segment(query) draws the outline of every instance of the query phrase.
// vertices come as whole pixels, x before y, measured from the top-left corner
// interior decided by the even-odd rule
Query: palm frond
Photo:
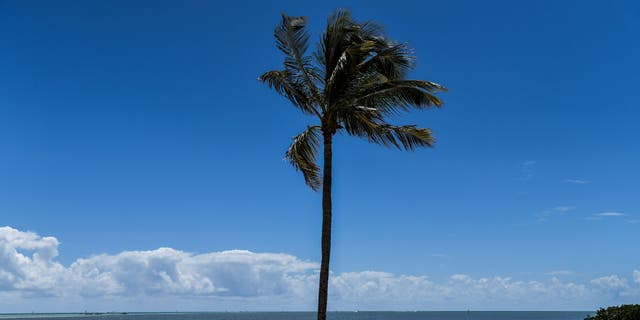
[[[309,34],[306,29],[307,21],[307,17],[292,17],[282,13],[282,23],[276,27],[274,31],[274,35],[278,49],[285,54],[284,65],[286,69],[296,76],[300,78],[306,87],[306,91],[316,100],[320,100],[320,93],[317,84],[321,79],[317,69],[312,62],[312,58],[305,55],[308,47]]]
[[[319,189],[322,183],[320,177],[319,168],[316,162],[317,155],[321,137],[320,127],[316,126],[310,126],[305,131],[294,137],[291,145],[285,154],[285,158],[288,159],[292,166],[303,173],[306,184],[315,191]]]
[[[357,31],[360,30],[360,26],[353,20],[348,10],[338,9],[328,18],[326,27],[319,44],[317,50],[314,55],[318,64],[324,67],[323,74],[326,82],[333,72],[340,58],[345,51],[347,47],[353,43],[354,37]]]
[[[306,93],[304,84],[298,79],[288,70],[273,70],[265,73],[258,78],[261,82],[265,83],[281,95],[285,97],[296,107],[307,114],[317,114],[310,97]]]
[[[366,139],[370,142],[390,147],[412,151],[418,147],[431,147],[435,144],[435,140],[432,135],[432,130],[425,128],[420,128],[415,125],[410,125],[398,126],[376,121],[365,117],[360,117],[356,116],[349,119],[345,124],[345,129],[349,134],[361,137]]]
[[[309,35],[305,28],[307,24],[307,17],[292,17],[282,13],[282,23],[276,27],[274,31],[274,35],[276,39],[276,43],[279,50],[283,52],[286,56],[295,57],[302,57],[308,48]]]
[[[342,53],[332,71],[331,75],[326,81],[326,87],[328,88],[335,89],[346,82],[354,76],[358,76],[356,70],[358,65],[359,65],[369,57],[376,44],[372,41],[364,41],[359,43],[355,43],[350,46]]]
[[[403,111],[407,111],[412,108],[423,109],[433,106],[440,107],[443,102],[433,94],[440,91],[447,91],[444,87],[433,82],[417,80],[394,80],[378,83],[373,83],[367,86],[360,87],[362,90],[354,100],[356,105],[363,105],[369,107],[378,108],[381,113],[386,114],[395,114]]]
[[[378,41],[378,46],[374,49],[374,54],[371,58],[364,61],[358,65],[359,72],[366,72],[364,73],[376,72],[381,74],[391,80],[403,79],[406,75],[415,65],[415,58],[411,49],[410,49],[404,44],[390,44],[385,41]]]
[[[418,147],[433,147],[435,140],[432,135],[432,131],[427,128],[420,128],[415,125],[408,125],[398,126],[387,124],[381,124],[374,130],[374,134],[368,137],[372,142],[389,146],[393,145],[399,149],[412,150]]]

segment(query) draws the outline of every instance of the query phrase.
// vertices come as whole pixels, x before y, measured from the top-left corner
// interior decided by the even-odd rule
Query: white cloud
[[[551,218],[554,216],[563,215],[567,214],[571,211],[575,209],[575,206],[557,206],[553,208],[545,210],[534,215],[537,219],[538,222],[546,222]]]
[[[573,206],[558,206],[554,208],[554,210],[560,213],[566,213],[570,211],[575,209],[575,207]]]
[[[57,248],[59,244],[58,240],[53,237],[41,237],[32,232],[24,232],[8,227],[0,227],[0,291],[20,291],[31,294],[35,294],[47,292],[56,288],[58,275],[64,272],[65,268],[60,264],[52,260],[58,255]],[[21,253],[26,251],[31,252],[31,256]]]
[[[572,271],[568,270],[553,270],[555,271],[551,271],[544,274],[554,276],[568,275],[572,274]]]
[[[564,183],[579,184],[588,184],[589,182],[588,180],[576,179],[564,179],[563,181]]]
[[[590,216],[588,216],[584,219],[589,220],[601,220],[605,219],[625,217],[628,216],[624,213],[620,212],[616,212],[610,211],[612,212],[605,212],[595,213]],[[627,222],[633,224],[633,219],[628,219]]]
[[[620,212],[603,212],[595,214],[592,216],[601,217],[618,217],[625,216],[625,214]]]
[[[627,286],[627,282],[625,279],[621,278],[617,275],[608,275],[610,276],[606,276],[594,279],[590,281],[591,283],[606,289],[617,289],[626,288]]]
[[[300,259],[288,254],[264,253],[236,250],[196,254],[168,248],[145,251],[127,251],[112,255],[102,254],[79,259],[65,267],[57,261],[58,239],[5,227],[0,229],[0,310],[7,312],[25,311],[116,310],[313,310],[316,297],[318,263]],[[404,275],[375,271],[348,272],[330,275],[330,308],[335,309],[359,310],[376,309],[397,310],[470,308],[477,309],[590,309],[613,302],[637,301],[640,297],[640,271],[634,270],[632,283],[617,275],[604,276],[583,284],[562,281],[554,277],[539,281],[525,281],[503,276],[479,277],[463,274],[455,274],[446,279],[438,281],[423,275]],[[561,270],[548,275],[561,275],[569,272]]]
[[[113,255],[104,254],[76,260],[68,268],[53,260],[57,255],[58,240],[52,237],[41,237],[31,232],[24,232],[8,227],[2,227],[0,231],[0,291],[14,291],[21,294],[51,296],[74,294],[82,296],[121,296],[167,294],[179,295],[230,296],[245,297],[265,295],[287,294],[297,280],[293,275],[302,274],[313,271],[318,267],[317,263],[302,261],[288,254],[258,253],[242,250],[223,251],[197,255],[169,248],[163,248],[147,251],[128,251]]]

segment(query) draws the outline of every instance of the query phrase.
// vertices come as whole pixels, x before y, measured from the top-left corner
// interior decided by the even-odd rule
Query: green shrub
[[[584,320],[640,320],[640,304],[630,304],[628,305],[614,306],[606,308],[607,309],[602,308],[598,310],[596,316],[589,316]]]

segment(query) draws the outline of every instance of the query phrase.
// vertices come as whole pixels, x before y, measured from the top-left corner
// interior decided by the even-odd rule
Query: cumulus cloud
[[[32,232],[24,232],[8,227],[0,227],[0,291],[19,291],[30,294],[44,293],[55,289],[59,277],[65,270],[64,266],[52,260],[59,254],[57,250],[59,243],[57,239],[53,237],[41,237]],[[32,255],[26,255],[22,252],[30,252]]]
[[[201,254],[193,254],[169,248],[163,248],[147,251],[127,251],[114,255],[103,254],[76,260],[67,268],[54,260],[59,242],[54,237],[41,237],[31,232],[24,232],[8,227],[2,227],[0,231],[0,290],[34,294],[49,295],[78,294],[82,296],[119,296],[166,294],[175,295],[234,296],[238,297],[287,294],[297,280],[295,275],[313,271],[318,267],[317,263],[302,261],[292,255],[269,253],[255,253],[244,250],[234,250]]]
[[[316,295],[318,263],[302,260],[292,255],[276,253],[256,253],[244,250],[234,250],[197,254],[167,248],[145,251],[127,251],[116,254],[101,254],[79,259],[67,266],[56,261],[59,242],[55,237],[45,237],[3,226],[0,230],[0,309],[7,311],[32,311],[36,305],[39,311],[67,311],[71,308],[112,310],[116,309],[139,310],[288,310],[313,309]],[[335,309],[367,309],[406,310],[444,308],[502,309],[507,308],[538,309],[542,308],[573,309],[593,308],[612,302],[623,302],[620,297],[632,300],[640,298],[640,271],[634,269],[632,283],[617,275],[604,276],[582,284],[562,281],[554,277],[539,281],[524,281],[502,276],[482,277],[478,278],[465,274],[455,274],[446,279],[438,281],[423,275],[404,275],[375,271],[332,273],[330,279],[330,306]]]
[[[599,286],[606,289],[617,289],[626,288],[627,286],[627,282],[626,280],[621,278],[617,275],[610,275],[591,280],[591,283]]]
[[[290,286],[290,275],[315,268],[316,263],[304,262],[292,256],[283,254],[260,254],[242,250],[235,250],[196,255],[168,248],[161,248],[156,250],[123,252],[117,255],[100,255],[85,259],[80,259],[70,266],[69,271],[82,285],[82,294],[98,295],[165,294],[188,295],[230,296],[254,296],[286,293]]]

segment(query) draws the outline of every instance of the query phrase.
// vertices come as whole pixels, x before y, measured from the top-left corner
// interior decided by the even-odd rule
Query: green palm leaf
[[[285,97],[296,107],[307,114],[316,114],[311,97],[306,92],[304,84],[288,70],[273,70],[265,73],[259,77],[259,81],[263,82],[280,94]]]
[[[360,90],[359,95],[354,101],[355,104],[379,109],[382,114],[393,114],[402,111],[407,111],[412,108],[423,109],[433,106],[440,107],[443,102],[433,94],[440,91],[446,91],[446,89],[440,85],[429,81],[411,80],[394,80],[370,84]]]
[[[318,166],[316,163],[317,154],[321,135],[319,126],[312,126],[293,138],[293,141],[289,148],[285,154],[285,158],[289,160],[290,164],[295,168],[303,173],[306,184],[314,190],[318,190],[321,185],[320,175]]]
[[[314,98],[318,103],[321,98],[317,84],[321,79],[318,73],[318,69],[312,64],[312,58],[305,55],[308,47],[309,34],[305,28],[307,23],[307,17],[292,17],[282,13],[282,23],[276,27],[274,31],[277,46],[280,51],[285,54],[284,65],[285,69],[294,77],[298,78],[298,81],[305,85],[305,91]]]

